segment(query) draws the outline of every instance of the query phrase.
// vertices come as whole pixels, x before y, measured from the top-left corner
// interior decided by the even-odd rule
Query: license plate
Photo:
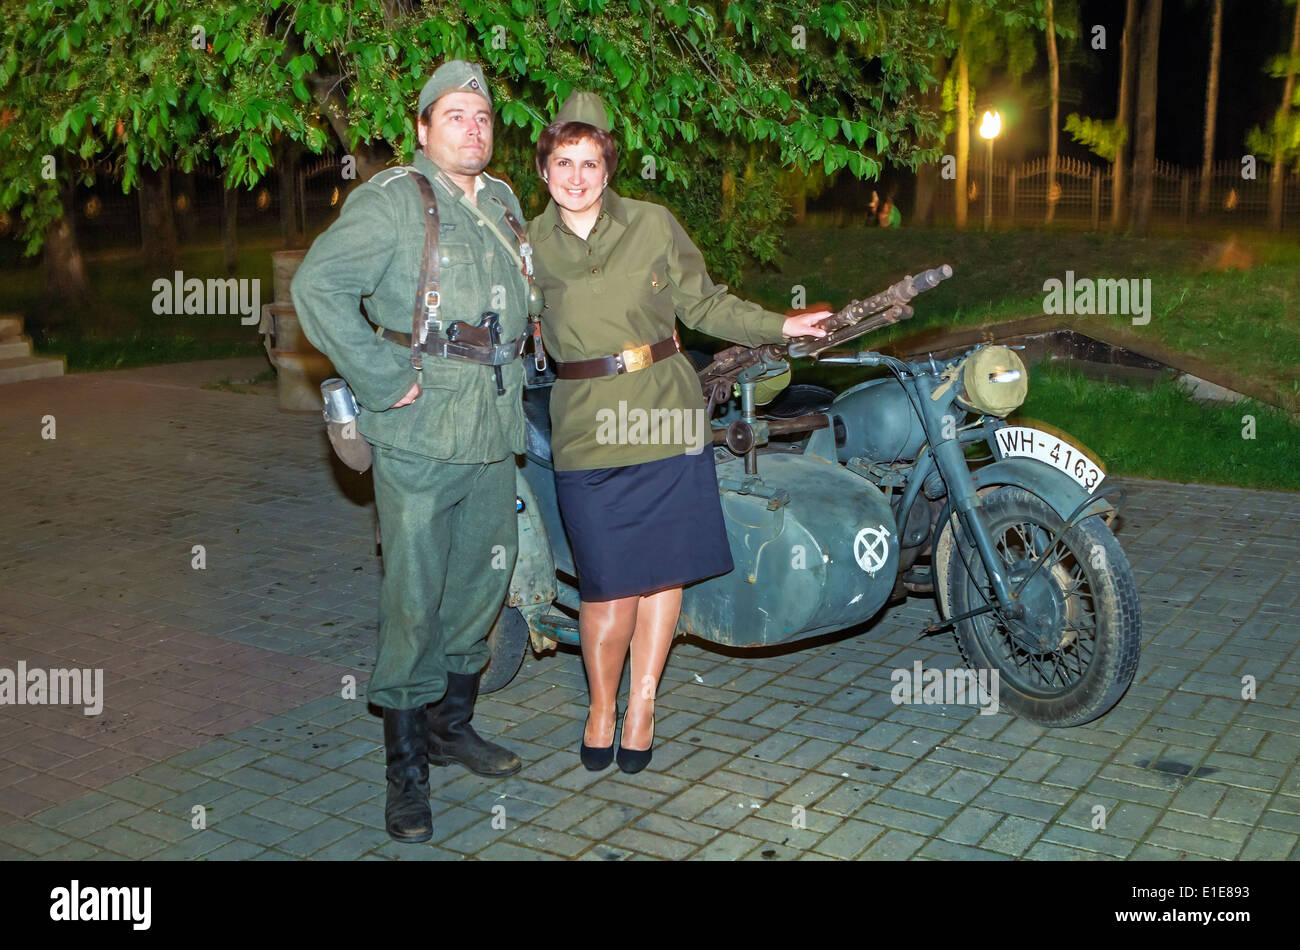
[[[1075,446],[1047,432],[1029,427],[1009,426],[997,430],[995,434],[998,449],[1002,457],[1027,457],[1043,462],[1065,473],[1091,494],[1106,476],[1096,464]]]

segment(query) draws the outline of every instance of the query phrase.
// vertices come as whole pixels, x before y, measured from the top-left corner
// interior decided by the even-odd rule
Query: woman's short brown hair
[[[585,139],[590,139],[598,145],[602,153],[607,177],[612,177],[618,161],[618,151],[613,137],[610,133],[583,122],[568,121],[557,123],[553,123],[545,128],[538,139],[536,153],[536,166],[540,176],[545,177],[550,154],[559,146],[575,144]]]

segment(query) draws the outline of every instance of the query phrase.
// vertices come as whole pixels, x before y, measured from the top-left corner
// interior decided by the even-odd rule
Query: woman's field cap
[[[555,116],[553,124],[571,121],[585,123],[605,132],[610,132],[610,127],[605,106],[601,98],[594,93],[582,91],[574,91],[567,98]]]

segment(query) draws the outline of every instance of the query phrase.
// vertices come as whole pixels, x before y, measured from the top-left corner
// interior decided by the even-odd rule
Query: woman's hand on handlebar
[[[805,337],[809,336],[820,338],[827,336],[826,331],[815,325],[832,315],[832,311],[826,310],[819,310],[788,317],[785,321],[783,328],[783,335],[787,338]]]

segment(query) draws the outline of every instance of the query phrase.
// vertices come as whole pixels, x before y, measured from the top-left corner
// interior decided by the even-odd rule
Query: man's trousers
[[[486,637],[506,597],[517,554],[516,465],[513,457],[487,464],[463,464],[438,461],[375,444],[373,472],[375,494],[380,523],[383,565],[376,667],[368,688],[368,700],[380,707],[406,709],[443,699],[447,673],[470,674],[480,673],[489,659]]]

